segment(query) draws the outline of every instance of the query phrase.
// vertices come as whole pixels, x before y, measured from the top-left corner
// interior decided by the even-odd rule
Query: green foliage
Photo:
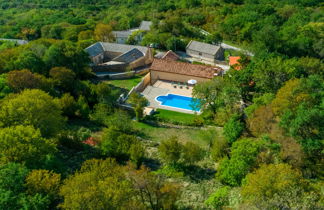
[[[85,97],[82,94],[78,99],[77,104],[76,102],[77,106],[77,110],[76,115],[82,118],[87,119],[88,119],[90,113],[90,109]]]
[[[239,115],[233,115],[224,126],[223,134],[227,141],[231,144],[235,142],[241,135],[244,129],[244,124],[242,123]]]
[[[271,93],[268,93],[264,94],[262,96],[253,98],[253,104],[245,108],[244,112],[250,117],[252,116],[253,112],[261,106],[270,104],[273,99],[274,99],[275,95]]]
[[[97,160],[93,159],[85,162],[82,166],[81,170],[66,180],[60,190],[60,195],[64,198],[64,202],[60,204],[60,207],[64,209],[78,209],[82,208],[93,209],[109,209],[130,208],[133,195],[133,191],[131,183],[126,179],[121,167],[112,159],[102,160]]]
[[[6,98],[1,101],[0,114],[0,126],[5,127],[9,126],[24,125],[31,125],[40,130],[43,136],[47,137],[54,136],[61,130],[64,124],[65,120],[61,115],[61,111],[59,106],[53,98],[46,93],[40,90],[26,90],[18,94],[12,95]]]
[[[228,142],[224,139],[226,138],[216,138],[212,143],[212,147],[210,153],[211,151],[211,157],[214,161],[218,161],[225,157],[225,155],[227,155],[229,147]]]
[[[177,164],[181,157],[181,155],[183,148],[182,144],[178,142],[177,138],[176,137],[172,137],[164,141],[162,141],[158,149],[159,153],[159,155],[163,161],[168,164],[173,165]]]
[[[213,80],[197,84],[194,88],[193,91],[193,96],[196,98],[201,99],[200,104],[202,110],[211,110],[214,115],[215,115],[218,109],[227,106],[231,107],[234,106],[238,102],[240,95],[239,89],[236,87],[230,82],[221,77],[215,77]]]
[[[204,151],[198,145],[191,142],[187,142],[187,143],[183,145],[182,152],[182,158],[185,164],[191,165],[203,159],[204,155]]]
[[[211,207],[215,209],[223,209],[221,208],[229,204],[229,198],[230,187],[226,186],[219,189],[208,198],[204,203]]]
[[[317,208],[319,196],[316,191],[310,192],[306,192],[310,189],[307,185],[307,182],[303,179],[300,172],[294,169],[288,164],[272,164],[268,165],[263,165],[253,173],[248,174],[243,184],[241,193],[245,202],[253,206],[261,208],[294,208],[298,206],[304,206],[306,205],[311,208]],[[311,200],[309,196],[313,197]]]
[[[77,75],[79,75],[84,72],[85,68],[87,65],[89,61],[88,55],[82,50],[84,49],[78,49],[75,44],[69,41],[62,41],[55,43],[49,47],[44,56],[44,60],[47,65],[51,68],[56,67],[66,67],[73,70]]]
[[[77,109],[77,104],[73,96],[72,97],[69,93],[65,93],[59,100],[59,104],[62,111],[65,116],[71,117],[75,116],[75,113]]]
[[[61,180],[61,178],[60,174],[57,174],[53,172],[46,170],[34,170],[30,172],[26,178],[26,183],[25,185],[29,194],[36,194],[38,193],[44,195],[48,195],[52,198],[57,198],[58,196],[59,189]]]
[[[71,70],[64,67],[55,67],[50,70],[49,74],[53,79],[56,86],[61,89],[65,92],[70,92],[73,90],[75,82],[75,73]]]
[[[2,163],[7,163],[12,162],[23,163],[30,167],[33,167],[41,165],[48,155],[55,153],[56,146],[53,140],[46,139],[42,138],[41,134],[39,130],[35,130],[32,126],[17,126],[15,127],[9,127],[0,129],[0,139],[1,143],[0,148],[1,152],[0,159]]]
[[[225,158],[221,161],[216,175],[222,182],[232,186],[239,186],[242,180],[249,171],[254,167],[256,160],[260,147],[260,143],[253,139],[243,139],[233,143],[230,155],[230,159]]]
[[[10,88],[16,92],[20,92],[24,90],[25,89],[41,89],[45,91],[50,91],[51,89],[51,81],[45,77],[39,74],[34,74],[28,70],[22,70],[18,71],[14,70],[7,73],[7,81]]]
[[[9,86],[7,80],[7,76],[5,74],[1,74],[0,77],[0,99],[4,98],[7,95],[12,92],[12,91]]]
[[[129,98],[129,103],[134,106],[134,108],[136,116],[137,121],[141,120],[143,118],[143,114],[144,108],[146,105],[147,107],[148,101],[146,98],[135,92],[131,94]]]

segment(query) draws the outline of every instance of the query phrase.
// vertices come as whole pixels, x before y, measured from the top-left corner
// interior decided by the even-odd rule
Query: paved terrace
[[[190,97],[192,97],[192,88],[194,87],[188,87],[188,90],[183,84],[181,89],[177,84],[175,89],[174,85],[171,82],[158,80],[153,86],[147,86],[143,92],[142,93],[148,100],[149,101],[149,105],[147,106],[151,107],[163,109],[180,112],[193,114],[195,112],[187,110],[186,110],[160,105],[160,103],[155,100],[155,98],[162,95],[173,94],[185,96]]]

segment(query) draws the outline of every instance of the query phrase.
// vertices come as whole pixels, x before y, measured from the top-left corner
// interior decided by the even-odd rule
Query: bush
[[[178,142],[177,138],[176,137],[172,137],[169,139],[161,142],[161,143],[158,149],[161,159],[168,164],[173,165],[177,164],[181,157],[181,155],[183,148],[182,144]]]
[[[238,115],[233,115],[229,120],[224,126],[223,134],[227,141],[231,144],[235,142],[240,136],[242,133],[244,129],[244,125],[240,120],[240,116]]]
[[[259,143],[254,139],[243,139],[233,143],[230,160],[226,157],[221,161],[216,175],[223,183],[228,184],[232,186],[239,186],[242,180],[249,172],[253,167],[256,161],[259,151],[260,147]]]
[[[226,186],[219,189],[208,198],[205,202],[205,204],[214,208],[215,209],[222,209],[222,207],[228,205],[229,203],[229,198],[230,187]]]
[[[192,165],[194,163],[199,161],[203,159],[204,153],[204,152],[198,145],[191,142],[187,142],[184,146],[183,144],[182,157],[184,164]]]

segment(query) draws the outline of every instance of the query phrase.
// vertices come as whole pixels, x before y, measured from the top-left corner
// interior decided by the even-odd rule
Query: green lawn
[[[153,117],[159,121],[175,124],[182,125],[194,125],[196,120],[198,116],[193,114],[189,114],[172,111],[160,109],[157,109],[156,115],[155,113]]]
[[[160,142],[174,136],[176,136],[179,140],[180,141],[184,143],[189,141],[192,142],[196,143],[205,148],[209,147],[208,146],[208,142],[204,139],[203,134],[205,131],[206,133],[205,129],[201,128],[172,128],[158,127],[154,126],[141,122],[135,122],[134,126],[139,132],[141,137],[147,139],[151,140],[155,142]],[[218,136],[221,137],[222,135],[222,128],[215,128],[217,131]]]
[[[110,84],[123,89],[130,90],[131,90],[131,88],[135,86],[141,81],[142,77],[140,76],[134,76],[134,77],[127,79],[114,80],[110,80],[104,81],[108,84]]]

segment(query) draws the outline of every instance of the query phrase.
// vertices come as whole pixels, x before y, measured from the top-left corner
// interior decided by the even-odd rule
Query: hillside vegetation
[[[322,1],[314,0],[129,0],[0,0],[0,38],[25,39],[30,43],[19,46],[13,42],[0,41],[0,209],[194,209],[323,209],[324,69],[324,14]],[[191,115],[162,110],[150,117],[143,117],[142,112],[148,101],[140,95],[132,94],[129,99],[135,110],[127,111],[118,108],[117,99],[140,81],[140,76],[124,80],[98,81],[89,66],[89,58],[83,49],[98,41],[111,41],[112,30],[125,30],[137,27],[144,19],[154,22],[149,32],[141,32],[144,38],[139,42],[131,37],[127,43],[147,46],[154,43],[161,50],[183,51],[187,43],[192,39],[214,44],[231,43],[255,54],[250,56],[237,52],[226,51],[241,56],[239,71],[232,68],[223,76],[194,86],[193,96],[201,101],[201,115]]]

